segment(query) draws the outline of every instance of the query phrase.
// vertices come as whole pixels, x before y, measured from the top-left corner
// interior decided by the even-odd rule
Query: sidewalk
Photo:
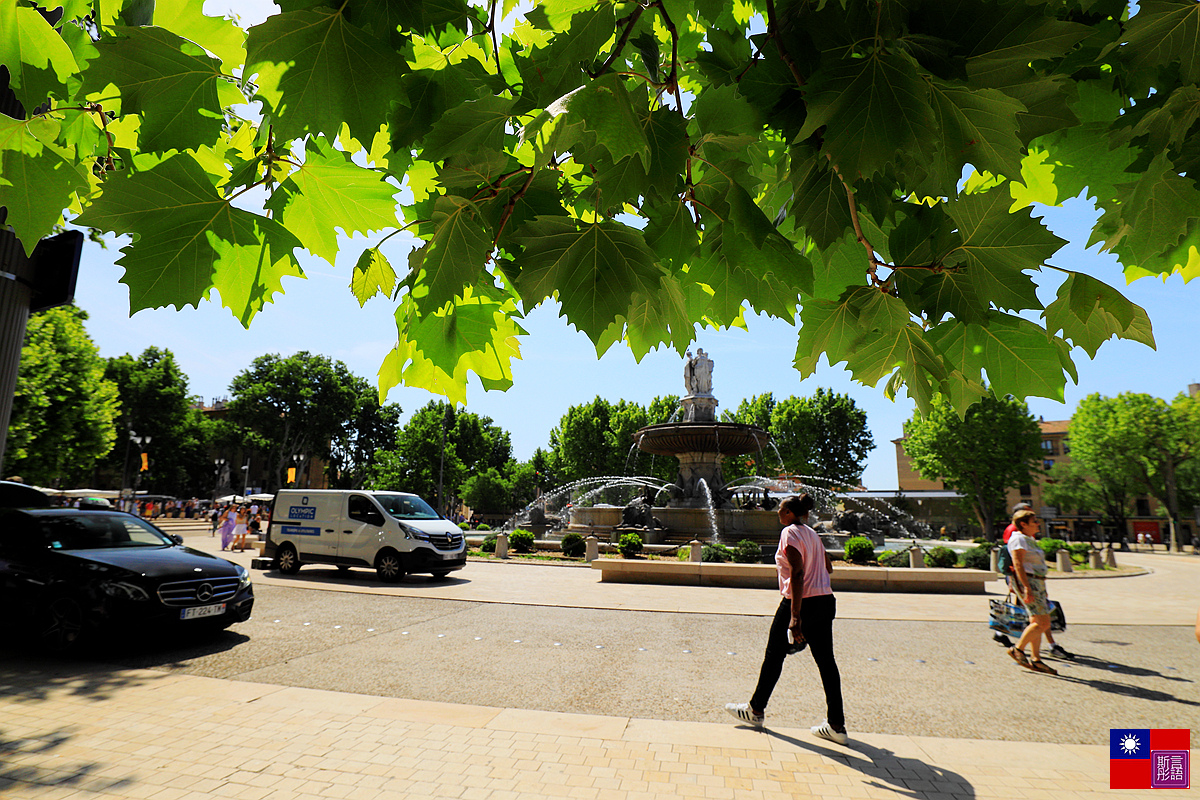
[[[629,800],[657,797],[756,798],[1023,798],[1144,797],[1146,792],[1108,790],[1108,750],[1104,746],[958,739],[855,733],[846,748],[816,739],[804,728],[757,731],[735,725],[573,714],[428,702],[184,675],[162,670],[106,669],[96,664],[0,658],[0,796],[7,798],[115,798],[271,800],[441,798],[492,800],[559,797]],[[473,562],[447,582],[413,577],[385,587],[366,569],[345,576],[315,566],[290,577],[255,571],[255,582],[336,591],[535,605],[765,615],[775,607],[772,591],[603,584],[590,569]],[[1064,582],[1054,587],[1075,623],[1183,625],[1193,625],[1200,561],[1132,553],[1127,560],[1154,570],[1147,576]],[[849,618],[981,621],[987,597],[847,593],[839,596],[839,616]],[[187,534],[188,545],[216,552],[220,544],[206,535]],[[1196,797],[1192,791],[1154,790],[1152,797]],[[609,676],[613,692],[634,691],[617,676]],[[248,566],[252,553],[222,554]],[[903,674],[890,689],[903,691]],[[1071,714],[1065,706],[1047,713]],[[1200,770],[1192,763],[1193,786]]]
[[[1067,799],[1095,796],[1134,797],[1140,793],[1107,791],[1107,747],[854,734],[848,747],[833,745],[799,730],[756,731],[734,726],[577,715],[410,701],[135,670],[67,675],[5,675],[0,695],[0,795],[13,798],[115,798],[269,800],[444,798],[483,800],[559,797],[624,800],[678,797],[758,799],[824,797],[945,799],[983,797]],[[1155,790],[1153,797],[1195,797],[1191,791]]]

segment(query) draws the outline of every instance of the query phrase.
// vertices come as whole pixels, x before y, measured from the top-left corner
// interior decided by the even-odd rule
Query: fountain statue
[[[646,544],[683,543],[696,538],[729,543],[748,538],[766,546],[778,541],[779,526],[776,508],[780,494],[809,492],[816,500],[818,513],[831,516],[848,502],[862,503],[839,491],[839,483],[806,476],[784,476],[781,458],[777,477],[744,478],[728,484],[721,468],[726,457],[758,453],[756,463],[763,465],[768,449],[777,455],[769,433],[753,425],[717,421],[718,402],[713,393],[713,361],[702,348],[687,352],[683,373],[686,394],[673,421],[645,426],[634,433],[632,450],[656,456],[672,456],[679,466],[670,484],[649,476],[591,476],[551,490],[509,521],[508,528],[519,525],[535,529],[541,535],[566,529],[617,540],[622,532],[637,531]],[[892,529],[884,518],[904,514],[890,505],[882,515],[877,509],[837,514],[832,521],[814,523],[827,547],[837,550],[853,531],[867,535],[882,547],[884,532]],[[612,498],[614,492],[621,494],[621,505],[601,501]]]

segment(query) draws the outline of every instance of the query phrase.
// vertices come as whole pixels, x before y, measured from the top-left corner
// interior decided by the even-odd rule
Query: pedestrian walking
[[[228,549],[232,541],[236,523],[236,519],[237,513],[235,508],[232,504],[227,506],[224,512],[224,518],[221,528],[221,550],[224,551]]]
[[[249,516],[248,508],[243,504],[238,508],[235,520],[235,527],[233,535],[233,545],[231,549],[240,552],[245,550],[247,529]]]
[[[815,503],[808,494],[787,497],[778,508],[778,518],[783,528],[775,557],[781,599],[770,628],[767,645],[756,688],[748,703],[730,703],[724,708],[735,718],[756,727],[763,727],[767,704],[781,673],[785,657],[807,645],[818,668],[825,693],[827,712],[826,720],[810,729],[813,735],[840,744],[847,743],[839,670],[834,657],[832,629],[836,613],[836,601],[831,589],[832,564],[818,535],[806,523]]]
[[[1013,574],[1017,590],[1030,616],[1030,622],[1015,645],[1007,650],[1008,654],[1023,667],[1050,675],[1058,675],[1057,671],[1045,664],[1040,658],[1041,637],[1050,631],[1052,613],[1046,591],[1045,577],[1047,569],[1044,553],[1035,541],[1040,529],[1041,521],[1031,509],[1024,509],[1015,513],[1012,520],[1017,529],[1011,536],[1007,546],[1013,558]],[[1032,657],[1026,656],[1025,646],[1030,646]]]

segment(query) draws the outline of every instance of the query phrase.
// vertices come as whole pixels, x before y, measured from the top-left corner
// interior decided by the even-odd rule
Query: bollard
[[[1099,550],[1092,550],[1089,555],[1091,568],[1098,570],[1102,568],[1103,563],[1101,553]]]
[[[1114,550],[1110,547],[1105,550],[1105,566],[1116,569],[1117,565]]]
[[[497,535],[497,539],[495,549],[495,554],[497,558],[504,559],[508,557],[508,549],[509,545],[508,534],[505,532],[501,532]]]
[[[989,567],[990,571],[998,573],[999,571],[999,548],[993,548],[990,553],[990,562]]]
[[[918,547],[914,547],[909,550],[910,564],[910,568],[923,568],[925,565],[923,551]]]
[[[701,562],[703,557],[703,544],[697,540],[693,540],[689,543],[690,553],[690,562]]]
[[[599,555],[598,541],[597,537],[593,535],[587,536],[585,541],[586,545],[585,561],[589,563],[598,559]]]
[[[1056,558],[1058,570],[1062,573],[1069,573],[1073,571],[1072,564],[1069,551],[1064,548],[1057,550]]]

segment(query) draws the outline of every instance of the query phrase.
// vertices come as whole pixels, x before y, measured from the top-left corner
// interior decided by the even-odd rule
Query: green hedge
[[[925,556],[925,562],[927,566],[939,568],[947,568],[954,567],[958,562],[958,555],[955,550],[947,547],[938,546],[931,549]]]
[[[483,553],[495,553],[497,538],[495,535],[486,535],[482,541],[480,548]]]
[[[718,543],[709,543],[703,545],[702,552],[702,561],[708,563],[723,563],[732,559],[732,551],[725,545]]]
[[[908,550],[895,551],[887,550],[881,553],[876,561],[882,566],[893,568],[906,568],[910,566]]]
[[[1037,544],[1041,547],[1049,564],[1053,564],[1056,559],[1058,550],[1063,549],[1068,547],[1068,543],[1060,539],[1048,538],[1037,539]]]
[[[743,539],[736,544],[733,553],[733,561],[736,563],[762,563],[762,550],[759,544],[751,540]]]
[[[519,553],[532,553],[534,550],[534,534],[528,530],[516,529],[509,536],[509,544],[511,549]]]
[[[641,536],[636,533],[631,532],[622,535],[619,540],[618,545],[619,551],[624,558],[633,558],[642,552],[643,548],[643,542]]]
[[[988,546],[979,546],[970,549],[961,554],[960,558],[960,562],[964,567],[972,569],[986,570],[990,570],[990,558],[991,548]]]
[[[561,544],[562,553],[566,556],[572,558],[576,558],[583,557],[586,552],[586,540],[580,534],[573,532],[569,532],[562,537]]]
[[[845,560],[852,563],[865,564],[870,563],[874,558],[874,546],[869,538],[860,536],[850,537],[846,542],[844,554]]]

